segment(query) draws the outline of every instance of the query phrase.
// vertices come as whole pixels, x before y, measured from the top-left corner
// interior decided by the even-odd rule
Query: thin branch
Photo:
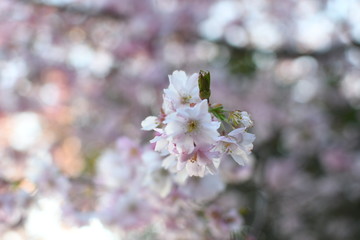
[[[355,47],[360,48],[360,43],[357,42],[353,40],[347,44],[340,44],[334,45],[323,51],[315,51],[303,52],[297,51],[294,49],[288,48],[290,49],[283,48],[276,51],[275,50],[275,54],[279,57],[284,58],[288,57],[289,58],[294,58],[304,56],[311,56],[317,59],[321,59],[325,60],[329,58],[334,56],[336,57],[340,55],[350,48]]]
[[[290,47],[285,47],[277,49],[272,52],[274,54],[279,58],[295,58],[303,56],[311,56],[319,60],[326,60],[332,57],[338,57],[351,47],[360,48],[360,42],[355,42],[357,41],[353,40],[347,44],[340,44],[332,46],[325,50],[321,51],[307,51],[302,52]],[[239,48],[228,45],[226,42],[220,41],[222,42],[217,42],[218,44],[225,45],[234,53],[242,54],[247,53],[258,52],[262,50],[260,50],[255,48],[247,47],[243,47]]]
[[[61,12],[67,12],[75,14],[84,15],[88,17],[94,17],[109,18],[117,20],[121,20],[126,19],[126,16],[120,13],[113,9],[109,8],[96,8],[88,7],[78,4],[66,4],[56,5],[48,3],[43,1],[37,0],[18,0],[16,1],[36,7],[45,8],[50,8],[55,9]]]

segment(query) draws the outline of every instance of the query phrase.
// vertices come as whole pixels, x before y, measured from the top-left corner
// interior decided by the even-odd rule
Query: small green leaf
[[[225,114],[225,110],[224,110],[222,105],[218,105],[214,107],[210,107],[209,110],[209,112],[213,114],[216,118],[222,121],[227,121]]]

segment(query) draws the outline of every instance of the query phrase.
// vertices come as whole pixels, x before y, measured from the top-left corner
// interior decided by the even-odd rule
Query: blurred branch
[[[57,5],[49,3],[45,1],[37,0],[18,0],[18,2],[34,6],[34,7],[51,8],[55,9],[61,12],[68,12],[76,14],[84,15],[90,17],[100,17],[111,18],[117,20],[122,20],[126,18],[126,16],[122,14],[121,14],[115,10],[110,8],[95,8],[83,6],[80,4],[74,4],[76,3],[68,4],[59,4]]]
[[[305,52],[298,51],[294,48],[289,47],[285,47],[277,49],[269,53],[273,53],[279,58],[295,58],[303,56],[311,56],[317,59],[320,59],[325,60],[331,57],[337,57],[343,53],[347,50],[352,47],[360,48],[360,43],[353,40],[346,44],[340,44],[332,46],[325,50],[321,51],[303,51]],[[239,48],[228,45],[226,42],[222,41],[217,43],[225,45],[233,51],[240,53],[250,53],[260,51],[262,51],[258,49],[249,47],[245,47]]]
[[[294,58],[304,56],[311,56],[318,59],[326,59],[333,56],[337,57],[338,56],[348,49],[352,47],[355,47],[360,48],[360,43],[356,42],[353,40],[347,44],[340,44],[329,47],[327,50],[321,51],[300,52],[290,48],[288,49],[285,48],[275,51],[275,53],[278,57],[282,58],[286,58],[286,57],[290,58]]]

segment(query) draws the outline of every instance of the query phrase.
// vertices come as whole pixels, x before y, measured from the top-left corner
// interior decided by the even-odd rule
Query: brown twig
[[[36,7],[45,8],[50,8],[55,9],[61,12],[67,12],[75,14],[84,15],[90,17],[96,17],[109,18],[117,20],[122,20],[126,18],[126,16],[125,15],[120,13],[113,9],[109,8],[95,8],[84,6],[80,4],[66,4],[56,5],[37,0],[18,0],[16,1]]]

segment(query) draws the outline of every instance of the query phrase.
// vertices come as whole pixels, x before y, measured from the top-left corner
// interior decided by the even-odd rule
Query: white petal
[[[247,144],[253,143],[256,138],[254,134],[249,133],[245,132],[243,135],[243,142]]]
[[[166,135],[170,136],[170,137],[178,135],[182,133],[184,133],[183,124],[181,122],[177,121],[170,121],[167,125],[164,130],[165,130]]]
[[[207,130],[203,131],[202,132],[201,136],[200,134],[194,137],[196,144],[206,143],[210,144],[215,143],[219,136],[219,133],[215,130],[210,130],[206,131]]]
[[[185,136],[178,140],[180,141],[176,141],[176,139],[174,139],[175,144],[176,143],[178,151],[181,153],[185,153],[189,154],[194,151],[194,140],[190,136],[184,135]]]
[[[187,80],[187,76],[185,72],[183,71],[179,71],[177,70],[173,72],[172,75],[169,75],[169,79],[170,83],[175,89],[179,91],[180,90],[185,86]]]
[[[162,152],[163,150],[167,149],[168,144],[168,140],[164,138],[159,139],[156,143],[155,148],[154,150],[158,152]]]
[[[222,136],[218,137],[217,141],[226,143],[232,143],[236,144],[237,143],[235,138],[232,138],[228,136]]]
[[[182,162],[178,161],[177,164],[177,170],[180,171],[184,169],[186,165],[187,162]]]
[[[207,169],[208,170],[210,174],[216,174],[217,170],[216,165],[215,167],[214,163],[210,162],[212,163],[210,163],[206,165]]]
[[[253,144],[252,144],[255,139],[255,135],[250,133],[245,132],[243,135],[242,140],[242,141],[238,143],[240,147],[244,149],[247,154],[250,154],[252,149],[253,149]]]
[[[154,116],[149,116],[146,118],[141,122],[142,130],[148,131],[152,130],[158,126],[159,124],[160,123],[158,118]]]
[[[199,74],[197,73],[195,73],[191,75],[187,80],[187,86],[192,87],[190,88],[194,88],[198,87],[198,78]]]
[[[155,148],[154,150],[158,152],[160,152],[164,150],[165,150],[168,145],[168,140],[162,135],[158,136],[155,136],[151,141],[150,139],[150,143],[156,143]]]
[[[186,169],[189,176],[196,176],[203,177],[205,174],[205,169],[206,169],[205,165],[199,165],[196,161],[194,162],[188,161],[186,164]]]
[[[232,131],[228,134],[229,136],[236,137],[240,134],[243,134],[245,130],[245,128],[238,128]]]
[[[243,166],[247,165],[247,164],[250,160],[249,161],[249,156],[244,152],[243,151],[239,151],[239,152],[232,154],[231,155],[234,160],[240,165]]]
[[[177,161],[175,156],[171,155],[170,155],[164,159],[162,163],[162,167],[170,171],[170,172],[174,172],[176,171]]]
[[[207,117],[207,115],[211,116],[208,111],[208,104],[207,100],[203,100],[197,105],[195,106],[198,107],[198,110],[202,117],[203,119],[203,117]]]
[[[168,115],[176,111],[174,105],[175,99],[179,98],[178,97],[174,97],[171,91],[169,94],[169,95],[164,94],[163,99],[162,109],[164,112],[164,113]],[[165,92],[166,88],[164,91]]]
[[[194,109],[193,111],[193,108],[189,107],[185,106],[187,107],[182,107],[177,109],[177,113],[178,113],[177,117],[180,117],[184,119],[190,119],[188,118],[192,117]]]

